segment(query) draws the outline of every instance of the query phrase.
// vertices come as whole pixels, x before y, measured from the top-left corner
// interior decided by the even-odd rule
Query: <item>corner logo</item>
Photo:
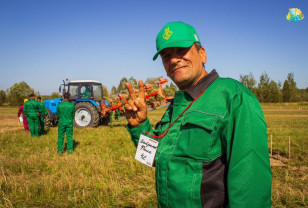
[[[174,32],[170,31],[169,27],[165,29],[165,33],[163,34],[163,38],[166,40],[168,40],[171,36],[173,33]]]
[[[286,19],[292,22],[298,22],[296,21],[301,20],[305,17],[304,16],[300,9],[296,8],[292,8],[290,9],[289,10],[289,11],[286,17]]]

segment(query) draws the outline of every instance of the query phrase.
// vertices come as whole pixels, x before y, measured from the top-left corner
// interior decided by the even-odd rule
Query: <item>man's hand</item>
[[[133,88],[130,83],[126,83],[126,86],[129,92],[131,99],[129,99],[127,104],[125,104],[125,114],[126,118],[131,126],[134,127],[138,126],[142,123],[147,119],[147,109],[145,101],[145,94],[144,85],[142,81],[140,79],[139,84],[139,94],[138,98],[137,98]]]

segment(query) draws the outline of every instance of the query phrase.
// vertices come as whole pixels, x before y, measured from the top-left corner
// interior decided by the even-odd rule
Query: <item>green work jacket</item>
[[[239,82],[229,78],[217,78],[206,90],[170,128],[168,132],[162,139],[158,139],[159,144],[155,158],[156,176],[156,188],[159,207],[164,208],[195,208],[204,207],[208,208],[215,207],[246,208],[266,208],[271,206],[271,173],[267,140],[267,133],[265,119],[260,105],[255,95]],[[139,135],[148,132],[152,135],[160,135],[187,107],[194,100],[186,91],[176,91],[173,103],[168,108],[166,112],[153,130],[148,119],[138,127],[131,128],[128,124],[127,128],[135,145],[138,145]]]
[[[45,107],[44,103],[40,102],[38,102],[40,106],[41,112],[41,118],[43,121],[46,115],[47,117],[48,112],[47,111],[46,105]]]
[[[83,91],[85,92],[81,93],[81,99],[89,99],[91,94],[89,91]]]
[[[57,114],[59,118],[59,125],[73,125],[73,121],[75,116],[75,108],[74,104],[73,104],[69,102],[61,102],[63,103],[59,103],[59,105],[57,107]]]
[[[24,110],[23,108],[24,115],[28,118],[34,119],[38,118],[38,116],[37,111],[41,116],[42,114],[42,109],[40,105],[40,102],[36,101],[38,100],[31,99],[27,101],[24,105]]]

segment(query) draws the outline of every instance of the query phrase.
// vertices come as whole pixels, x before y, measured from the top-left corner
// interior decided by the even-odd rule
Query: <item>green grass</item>
[[[75,150],[72,155],[65,154],[61,156],[56,155],[57,145],[57,128],[49,128],[48,134],[37,138],[32,138],[19,127],[15,121],[18,108],[0,107],[0,116],[5,116],[6,122],[0,123],[0,163],[0,207],[100,207],[109,208],[128,207],[145,208],[157,207],[155,188],[154,168],[150,168],[141,164],[134,159],[135,149],[125,128],[126,120],[111,126],[101,126],[97,128],[85,129],[74,129]],[[273,178],[272,195],[272,207],[308,207],[307,186],[308,164],[307,160],[308,118],[307,112],[308,104],[262,104],[268,127],[268,135],[273,137],[273,149],[274,155],[280,155],[283,166],[272,167]],[[150,120],[153,125],[160,119],[166,108],[148,113]],[[288,159],[288,136],[291,136],[291,160]]]
[[[0,185],[2,192],[0,195],[0,206],[27,207],[130,207],[143,207],[150,206],[154,207],[156,202],[154,188],[154,174],[152,170],[143,166],[134,160],[134,150],[135,148],[129,140],[129,136],[122,124],[111,129],[108,127],[101,127],[93,129],[74,129],[74,139],[77,145],[74,154],[70,155],[66,154],[59,156],[56,154],[57,142],[57,128],[51,128],[47,135],[37,138],[32,138],[21,131],[12,132],[9,134],[1,134],[1,150],[0,157],[1,166],[0,175]]]
[[[269,147],[270,145],[270,139],[272,135],[272,141],[274,157],[277,156],[283,161],[284,166],[278,166],[272,167],[273,180],[272,191],[272,207],[308,207],[308,198],[307,200],[308,193],[307,189],[308,181],[307,175],[308,175],[308,127],[308,103],[283,103],[281,104],[262,104],[268,129],[268,135]],[[291,155],[289,160],[289,136],[291,143]]]

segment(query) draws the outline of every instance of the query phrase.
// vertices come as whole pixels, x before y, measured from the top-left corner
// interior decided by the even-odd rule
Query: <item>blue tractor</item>
[[[99,126],[100,122],[108,124],[109,115],[103,116],[102,115],[101,103],[103,102],[103,96],[102,85],[100,82],[93,80],[80,80],[67,82],[67,84],[63,79],[63,84],[61,84],[59,88],[59,92],[63,94],[66,92],[69,92],[71,96],[70,101],[75,104],[75,113],[74,126],[78,128],[94,127]],[[45,100],[44,103],[47,109],[48,113],[46,120],[46,126],[56,126],[58,122],[57,107],[59,103],[63,102],[63,98],[57,98],[55,99]]]

